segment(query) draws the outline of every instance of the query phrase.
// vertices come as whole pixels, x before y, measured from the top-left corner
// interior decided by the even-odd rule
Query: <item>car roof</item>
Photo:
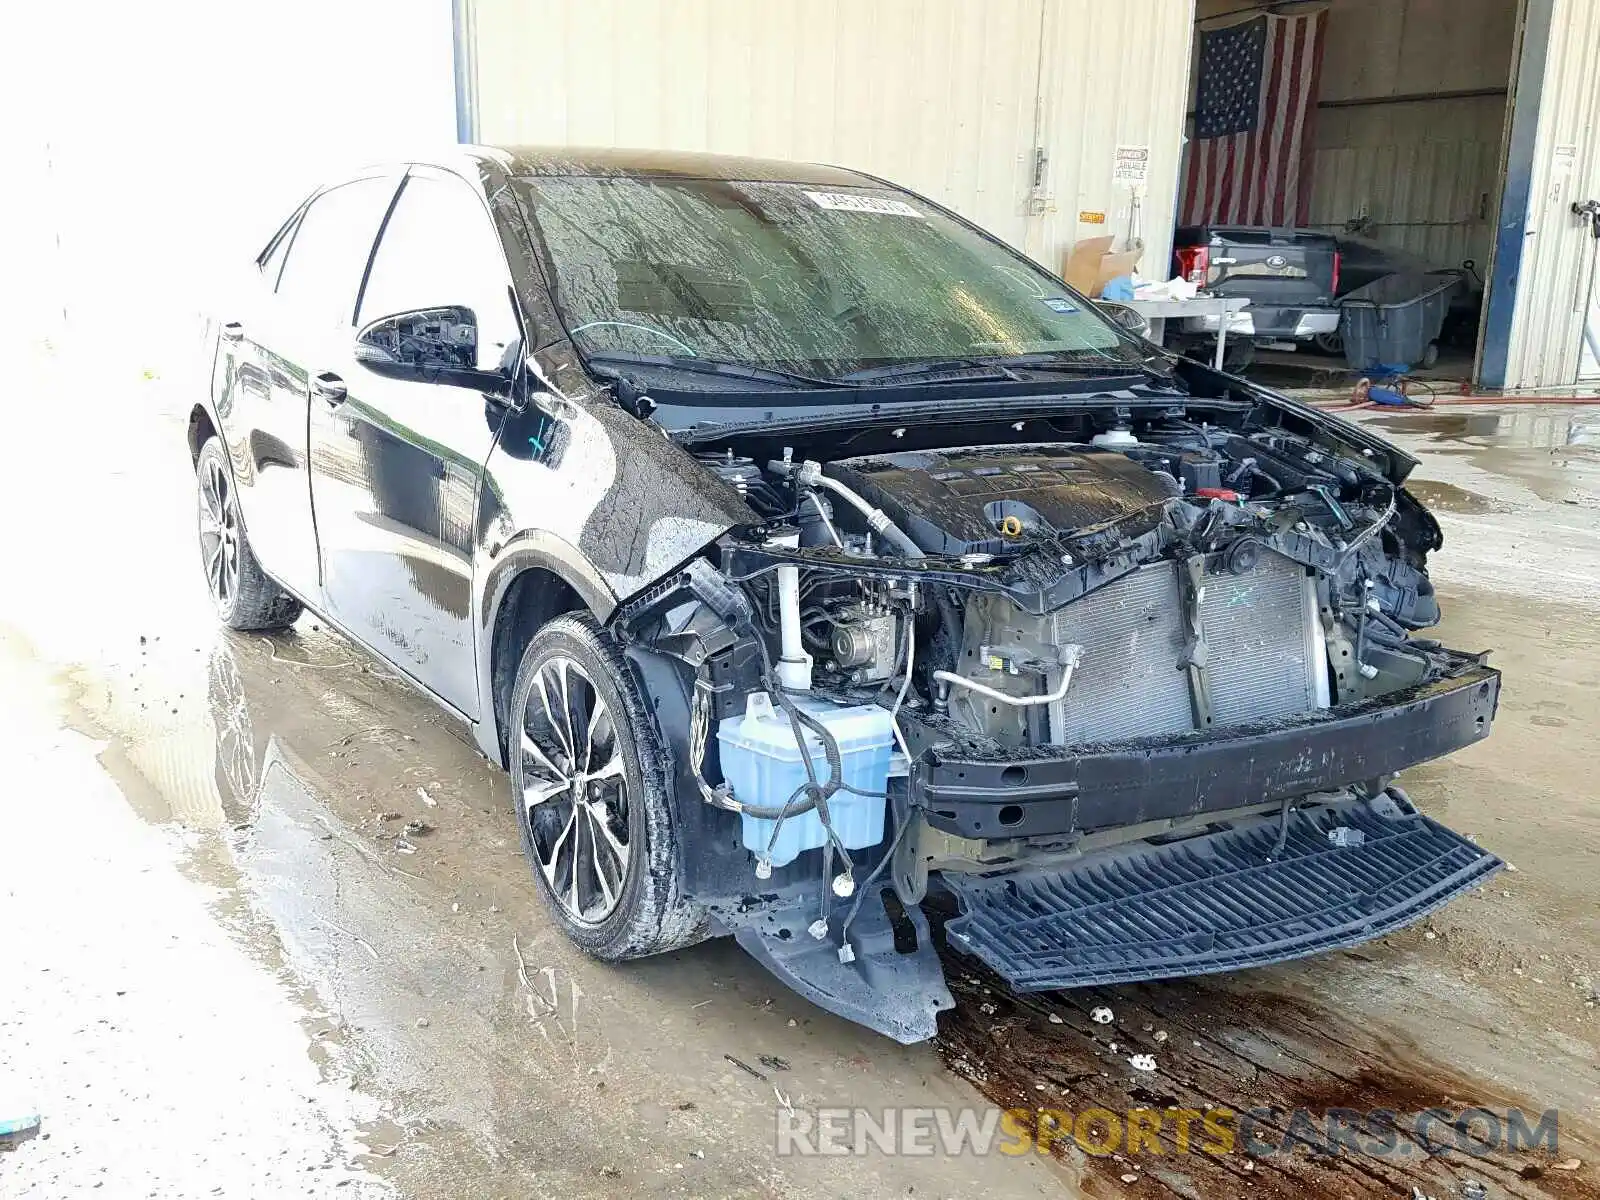
[[[593,147],[508,145],[462,147],[468,153],[494,163],[509,175],[545,177],[564,176],[684,178],[723,180],[789,182],[815,185],[878,186],[879,180],[841,167],[700,152]]]

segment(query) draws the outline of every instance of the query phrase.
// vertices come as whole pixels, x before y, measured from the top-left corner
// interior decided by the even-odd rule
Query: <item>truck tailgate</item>
[[[1328,306],[1334,302],[1336,241],[1330,236],[1303,231],[1256,228],[1224,228],[1211,230],[1207,287],[1222,294],[1249,296],[1257,306]]]

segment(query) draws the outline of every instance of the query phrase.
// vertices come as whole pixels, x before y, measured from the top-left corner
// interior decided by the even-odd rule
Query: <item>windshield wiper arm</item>
[[[710,375],[782,384],[797,384],[810,388],[836,388],[847,386],[840,382],[775,368],[763,367],[720,359],[680,356],[660,356],[613,353],[595,353],[584,356],[589,363],[648,366],[694,374]]]
[[[1022,382],[1021,378],[1002,363],[984,358],[955,357],[888,365],[849,372],[840,377],[840,382],[872,384],[937,375],[948,375],[954,372],[978,370],[988,373],[978,379],[1002,379],[1014,382]],[[971,374],[954,378],[952,382],[974,382]]]
[[[1037,353],[1008,356],[1005,361],[1011,365],[1023,369],[1055,370],[1085,374],[1137,374],[1147,369],[1140,363],[1121,358],[1097,357],[1089,358],[1058,352],[1035,352]]]

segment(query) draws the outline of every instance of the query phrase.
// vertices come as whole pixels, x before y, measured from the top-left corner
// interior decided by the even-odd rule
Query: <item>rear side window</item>
[[[478,326],[478,366],[490,370],[500,365],[505,352],[521,335],[509,294],[510,281],[501,247],[490,217],[477,195],[463,181],[416,173],[408,178],[385,227],[360,303],[359,324],[410,311],[449,306],[465,306],[474,312]]]
[[[393,178],[366,178],[332,188],[313,199],[294,233],[276,290],[292,311],[312,327],[327,329],[351,325],[358,291],[380,223],[397,186]]]

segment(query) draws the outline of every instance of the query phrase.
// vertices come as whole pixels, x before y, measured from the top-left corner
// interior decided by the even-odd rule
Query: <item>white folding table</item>
[[[1247,308],[1251,302],[1247,297],[1206,296],[1202,295],[1189,300],[1137,300],[1123,302],[1146,318],[1150,326],[1149,339],[1159,344],[1163,341],[1165,321],[1170,318],[1177,319],[1189,317],[1214,315],[1218,317],[1218,333],[1213,365],[1220,370],[1223,363],[1227,328],[1233,314]]]

